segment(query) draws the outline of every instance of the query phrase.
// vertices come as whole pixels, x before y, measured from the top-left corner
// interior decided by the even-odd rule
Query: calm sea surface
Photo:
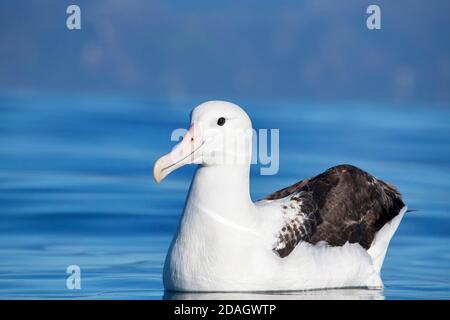
[[[256,200],[273,191],[318,173],[336,164],[350,163],[398,186],[410,208],[419,210],[406,215],[391,243],[382,273],[386,288],[381,291],[355,289],[339,290],[321,290],[280,295],[270,294],[176,294],[164,293],[161,276],[166,251],[179,219],[194,167],[185,167],[172,174],[158,186],[152,180],[152,162],[172,147],[170,136],[173,129],[187,127],[190,109],[201,101],[163,102],[134,98],[116,97],[49,95],[20,92],[14,94],[0,93],[0,299],[22,298],[29,299],[68,298],[108,299],[176,299],[217,298],[306,299],[317,298],[336,299],[395,299],[450,298],[450,106],[369,104],[364,102],[318,104],[303,102],[239,102],[249,113],[255,128],[280,128],[280,170],[276,176],[260,176],[258,164],[252,167],[251,196]],[[82,278],[80,290],[67,290],[66,285],[66,268],[70,265],[80,265]]]

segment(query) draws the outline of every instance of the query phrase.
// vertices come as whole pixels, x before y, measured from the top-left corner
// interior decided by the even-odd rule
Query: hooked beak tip
[[[154,164],[153,171],[153,177],[156,183],[159,184],[161,182],[162,178],[162,170],[160,168],[160,162],[159,160]]]

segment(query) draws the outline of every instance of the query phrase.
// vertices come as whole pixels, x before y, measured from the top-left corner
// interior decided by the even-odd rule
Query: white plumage
[[[213,101],[202,104],[193,110],[191,121],[192,125],[182,142],[167,155],[157,161],[154,168],[154,176],[158,182],[175,169],[190,162],[200,164],[193,179],[179,226],[171,244],[164,267],[164,285],[167,290],[204,292],[217,291],[277,291],[353,287],[381,288],[383,284],[379,274],[389,242],[406,211],[406,206],[378,231],[368,249],[357,243],[348,243],[332,246],[323,241],[306,241],[321,222],[314,221],[314,229],[306,228],[305,220],[312,219],[311,212],[304,209],[306,205],[302,199],[292,200],[292,194],[272,200],[266,199],[255,203],[250,199],[249,184],[249,172],[251,153],[251,122],[245,112],[235,104],[219,101]],[[291,251],[283,257],[276,253],[301,236]],[[288,227],[295,239],[280,233],[284,226]],[[307,192],[299,189],[296,193],[301,196]]]

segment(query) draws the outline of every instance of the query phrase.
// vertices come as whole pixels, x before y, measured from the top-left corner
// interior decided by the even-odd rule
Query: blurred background
[[[77,1],[82,11],[82,30],[69,31],[65,26],[69,1],[26,1],[5,2],[1,5],[0,20],[2,46],[0,52],[0,86],[5,89],[21,89],[74,92],[136,94],[166,99],[176,97],[208,97],[272,99],[342,99],[430,101],[445,102],[449,100],[450,68],[449,46],[450,24],[448,17],[450,4],[446,1],[403,0],[399,1],[370,1],[360,0],[338,1],[323,0],[311,1],[222,1],[216,4],[209,1],[139,1],[135,0]],[[381,7],[382,29],[371,31],[366,28],[366,9],[372,3]]]
[[[252,167],[251,196],[256,199],[340,163],[350,163],[398,186],[410,208],[418,210],[405,218],[391,244],[383,271],[386,288],[380,292],[352,290],[261,296],[256,298],[348,298],[353,299],[450,298],[450,113],[450,2],[437,0],[367,1],[363,0],[247,1],[96,1],[27,0],[0,2],[0,298],[205,298],[201,296],[164,295],[161,274],[165,254],[179,219],[194,167],[186,167],[174,173],[158,187],[151,179],[152,162],[174,146],[169,137],[174,129],[188,126],[190,109],[209,99],[225,99],[239,104],[249,113],[255,128],[280,129],[280,171],[274,176],[260,176],[260,163]],[[65,269],[72,264],[80,265],[82,273],[82,290],[67,290]],[[381,7],[381,30],[368,30],[366,9],[371,3]],[[81,30],[68,30],[66,8],[75,3],[81,8]]]

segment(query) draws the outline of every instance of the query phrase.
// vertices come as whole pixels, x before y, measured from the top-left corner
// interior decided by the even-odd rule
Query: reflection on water
[[[263,293],[246,293],[242,292],[236,293],[221,292],[211,293],[189,293],[165,292],[163,298],[167,300],[318,300],[316,299],[325,300],[384,300],[383,290],[355,289],[335,289],[323,290],[295,291],[280,293],[271,292]]]
[[[406,216],[391,244],[382,273],[385,286],[383,291],[352,289],[311,291],[281,294],[220,293],[202,294],[164,293],[161,276],[164,257],[179,218],[194,167],[187,167],[174,173],[160,185],[154,184],[151,175],[153,161],[171,148],[170,134],[174,128],[186,127],[190,109],[198,102],[166,103],[116,97],[75,97],[28,94],[12,95],[0,94],[0,298],[78,298],[101,299],[109,298],[186,299],[224,298],[229,299],[345,299],[450,298],[450,202],[450,106],[404,106],[359,104],[243,103],[252,119],[255,128],[280,128],[280,172],[274,176],[259,176],[259,166],[252,167],[251,196],[256,199],[336,164],[351,163],[397,185],[402,192],[409,207],[418,210]],[[73,264],[81,266],[82,290],[66,290],[66,267]]]

